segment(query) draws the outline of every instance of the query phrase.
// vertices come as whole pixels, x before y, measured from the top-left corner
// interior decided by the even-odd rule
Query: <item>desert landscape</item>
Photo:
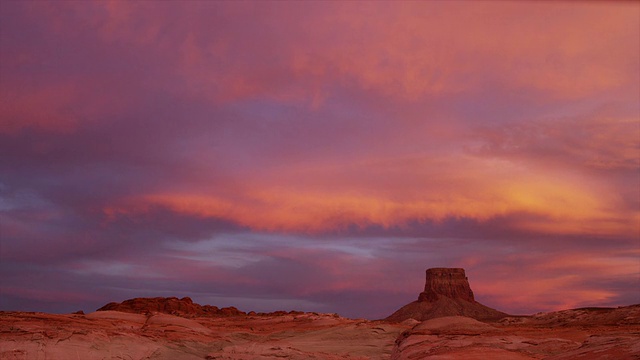
[[[522,316],[511,316],[476,302],[463,268],[436,268],[427,270],[425,288],[414,301],[383,320],[348,319],[334,314],[288,311],[266,313],[244,312],[232,307],[226,308],[196,304],[189,298],[137,298],[118,303],[110,303],[92,313],[52,314],[29,312],[0,312],[0,358],[5,359],[224,359],[232,360],[269,359],[584,359],[640,359],[640,305],[611,308],[584,308]]]
[[[244,0],[240,1],[0,0],[0,360],[103,360],[464,359],[640,359],[640,1],[532,1],[476,0],[310,1]]]

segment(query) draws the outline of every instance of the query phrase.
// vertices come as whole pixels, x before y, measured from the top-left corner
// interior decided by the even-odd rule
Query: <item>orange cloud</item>
[[[477,268],[479,279],[473,279],[474,292],[480,296],[488,295],[496,307],[505,309],[528,308],[546,309],[544,311],[560,310],[588,306],[605,306],[613,302],[620,291],[615,283],[616,280],[628,281],[637,277],[637,258],[640,252],[635,250],[605,252],[584,250],[570,253],[558,252],[546,252],[542,254],[528,254],[510,255],[499,261],[508,264],[502,267],[489,263]],[[514,273],[514,266],[528,271]],[[514,281],[518,283],[519,291],[513,292]],[[591,279],[598,282],[590,283],[584,279]]]
[[[334,83],[357,87],[393,98],[417,102],[427,96],[484,92],[488,78],[515,92],[530,88],[552,98],[572,99],[636,86],[640,76],[637,68],[639,35],[628,28],[638,28],[637,4],[623,4],[523,3],[482,3],[417,3],[368,5],[341,3],[322,7],[302,19],[296,6],[279,10],[280,23],[275,24],[258,18],[266,33],[262,35],[274,44],[274,52],[266,50],[271,62],[259,69],[254,68],[243,47],[246,41],[227,33],[213,35],[189,33],[189,53],[179,67],[195,94],[208,94],[213,97],[231,99],[229,92],[241,97],[258,95],[277,98],[317,99],[324,86]],[[301,85],[293,88],[281,86],[284,78],[293,79]],[[263,43],[255,43],[257,50],[262,51]]]
[[[637,114],[615,114],[615,106],[608,105],[596,109],[588,113],[567,117],[553,117],[499,126],[493,128],[483,127],[474,134],[484,143],[475,152],[483,156],[494,156],[529,162],[566,167],[587,168],[598,170],[633,170],[640,167],[640,157],[638,151],[640,147],[640,124]]]
[[[401,177],[413,177],[412,181],[394,183],[392,188],[382,172],[375,180],[376,170],[360,168],[352,164],[330,169],[300,171],[286,183],[270,183],[268,176],[239,192],[225,195],[208,192],[160,192],[143,195],[132,200],[134,204],[143,204],[168,207],[175,211],[192,215],[225,219],[256,230],[306,232],[320,232],[344,229],[351,225],[367,226],[400,227],[415,221],[439,221],[449,218],[466,218],[483,221],[498,217],[516,215],[511,224],[514,228],[558,234],[628,234],[634,231],[640,218],[637,213],[615,212],[617,197],[608,195],[595,185],[582,182],[578,177],[567,176],[563,173],[539,174],[533,169],[505,161],[458,157],[440,162],[441,166],[434,171],[433,163],[425,162],[423,170],[413,161],[408,168],[399,168]],[[437,171],[442,171],[436,180],[431,178]]]
[[[54,31],[64,37],[77,31],[64,21],[69,14],[88,20],[83,31],[93,34],[108,47],[116,43],[163,56],[162,73],[180,79],[178,84],[156,84],[179,94],[215,102],[225,102],[256,97],[306,103],[313,109],[323,104],[332,86],[353,87],[402,101],[418,102],[431,97],[464,93],[478,94],[495,85],[516,92],[532,90],[543,97],[565,100],[614,92],[621,94],[638,93],[640,36],[634,29],[638,29],[638,4],[510,3],[439,3],[369,4],[333,3],[315,7],[307,4],[273,4],[251,10],[244,5],[235,3],[197,4],[188,7],[152,6],[109,1],[78,7],[62,4],[35,7],[31,12],[42,16]],[[242,19],[236,26],[216,26],[205,14]],[[177,13],[190,20],[173,29],[171,37],[164,30]],[[264,15],[276,11],[279,21],[275,22]]]

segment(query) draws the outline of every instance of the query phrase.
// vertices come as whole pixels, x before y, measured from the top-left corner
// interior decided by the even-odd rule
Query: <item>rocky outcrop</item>
[[[165,359],[270,360],[279,359],[302,360],[312,359],[333,360],[358,359],[381,360],[452,359],[525,359],[569,360],[614,359],[640,359],[640,305],[610,309],[587,308],[508,318],[492,323],[481,322],[467,317],[440,317],[419,323],[415,320],[394,323],[337,317],[333,314],[316,314],[312,313],[277,315],[185,318],[161,313],[145,314],[111,311],[100,311],[87,314],[50,314],[30,312],[0,312],[0,359],[74,359],[93,360],[123,358],[132,359]]]
[[[148,315],[156,313],[163,313],[187,318],[204,317],[223,317],[246,316],[273,317],[293,315],[317,315],[317,313],[308,313],[293,310],[289,311],[260,312],[250,311],[247,313],[239,310],[235,307],[228,307],[218,308],[217,306],[205,305],[201,305],[193,302],[191,298],[187,297],[180,298],[174,297],[158,297],[154,298],[135,298],[124,301],[120,303],[114,302],[108,303],[95,311],[115,311]],[[336,313],[332,315],[338,316]]]
[[[245,313],[234,307],[219,308],[215,306],[207,305],[200,305],[194,302],[188,297],[184,297],[180,299],[173,297],[158,297],[154,298],[137,298],[126,300],[120,303],[112,302],[100,308],[96,311],[115,311],[144,314],[155,313],[162,313],[186,317],[219,316],[232,316],[245,315]]]
[[[480,320],[497,320],[506,316],[506,314],[478,303],[475,299],[464,270],[460,268],[432,268],[427,270],[424,291],[418,295],[418,300],[408,304],[398,310],[384,320],[395,322],[399,322],[410,319],[421,321],[439,317],[452,316],[464,316]]]
[[[265,360],[272,359],[306,360],[310,359],[337,360],[353,359],[388,360],[396,339],[407,327],[403,325],[337,317],[333,314],[304,313],[295,315],[210,317],[186,318],[162,313],[142,314],[113,311],[98,311],[84,315],[7,312],[0,311],[0,360],[43,359],[75,359],[90,360],[113,359],[168,359]]]
[[[585,308],[538,314],[531,316],[506,317],[498,322],[488,323],[460,316],[442,317],[425,321],[402,333],[396,341],[391,360],[430,359],[489,359],[530,360],[543,358],[548,360],[603,359],[640,359],[640,304],[616,308]]]
[[[424,291],[419,296],[418,301],[436,301],[442,296],[454,299],[462,299],[471,302],[475,302],[473,293],[469,285],[468,280],[465,274],[465,270],[461,268],[431,268],[426,271],[426,279]]]

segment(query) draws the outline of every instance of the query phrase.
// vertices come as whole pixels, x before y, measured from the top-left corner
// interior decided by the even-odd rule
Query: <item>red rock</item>
[[[464,268],[431,268],[426,271],[426,279],[424,291],[419,296],[418,301],[436,301],[442,296],[455,299],[462,299],[471,302],[475,302],[474,296],[467,279]]]
[[[388,360],[398,335],[408,329],[404,325],[370,321],[336,318],[331,314],[314,314],[254,317],[245,316],[213,317],[209,316],[188,318],[159,313],[145,315],[112,311],[99,311],[82,316],[35,313],[0,312],[0,359],[76,359],[91,360],[125,358],[130,359],[209,359],[244,360],[277,359],[304,360],[310,359],[333,360],[353,359]]]
[[[139,298],[120,303],[110,303],[110,307],[121,307],[131,311],[100,311],[83,315],[68,314],[62,315],[27,312],[0,312],[0,359],[82,359],[91,360],[119,358],[146,359],[211,359],[242,360],[275,359],[305,360],[310,359],[335,360],[353,359],[386,360],[447,359],[500,359],[509,360],[640,359],[640,305],[612,308],[583,308],[529,316],[510,316],[495,322],[479,321],[459,316],[441,317],[421,322],[411,319],[398,323],[341,318],[336,314],[305,313],[280,311],[260,316],[211,316],[210,312],[243,313],[232,307],[221,309],[209,305],[201,306],[185,298]],[[443,295],[444,290],[437,290],[437,301],[415,301],[438,315],[459,307],[468,312],[470,301]],[[152,308],[178,312],[199,307],[209,314],[202,316],[177,316],[148,310]],[[455,286],[445,286],[450,295],[460,293]]]
[[[220,309],[218,314],[224,316],[232,316],[245,315],[247,314],[243,312],[234,307],[226,307],[221,309]]]
[[[460,268],[432,268],[427,270],[424,291],[420,293],[417,300],[404,306],[384,320],[395,322],[401,322],[410,319],[421,321],[444,316],[465,316],[479,320],[497,320],[508,315],[478,303],[475,299],[464,270]]]
[[[508,317],[492,324],[458,316],[437,318],[420,323],[412,319],[399,324],[337,317],[333,314],[304,313],[299,315],[214,317],[210,316],[187,318],[160,313],[143,315],[128,312],[102,311],[87,314],[83,316],[20,312],[0,312],[0,359],[75,359],[92,360],[122,358],[141,359],[210,359],[243,360],[276,359],[305,360],[309,359],[340,360],[493,359],[515,360],[640,359],[640,305],[615,308],[584,308],[530,316]]]
[[[465,317],[442,317],[425,321],[404,332],[397,338],[391,360],[438,359],[488,359],[523,360],[544,359],[548,360],[603,359],[640,359],[640,304],[617,308],[585,308],[538,314],[531,316],[506,317],[498,322],[489,323],[481,322]]]
[[[126,300],[121,303],[112,302],[100,308],[96,311],[115,311],[144,314],[155,313],[163,313],[186,317],[217,316],[236,316],[245,315],[245,313],[233,307],[219,309],[218,307],[209,305],[201,305],[193,302],[188,296],[181,299],[174,297],[164,298],[166,297],[157,297],[155,298],[137,298]]]
[[[276,312],[272,312],[267,315],[271,316],[282,316],[287,315],[287,312],[285,311],[274,311]]]

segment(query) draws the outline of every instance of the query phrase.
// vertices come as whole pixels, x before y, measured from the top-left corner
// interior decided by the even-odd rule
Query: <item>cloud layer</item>
[[[367,3],[131,3],[106,1],[87,3],[3,2],[0,17],[0,261],[2,309],[70,311],[136,296],[190,296],[203,303],[252,310],[299,309],[373,318],[385,316],[418,295],[425,267],[465,266],[478,299],[503,311],[521,313],[590,305],[620,305],[640,302],[640,70],[640,5],[633,3],[505,3],[501,2]]]

